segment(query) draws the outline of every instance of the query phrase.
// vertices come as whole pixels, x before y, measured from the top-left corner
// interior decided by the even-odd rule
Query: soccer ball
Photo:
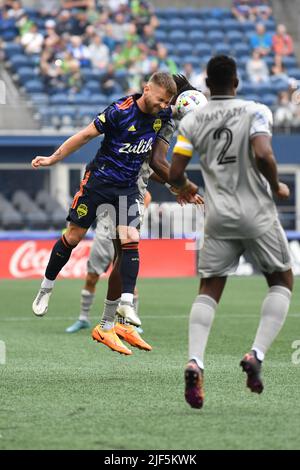
[[[188,90],[181,93],[177,98],[175,105],[175,117],[180,120],[189,112],[199,107],[203,107],[208,103],[207,99],[203,93],[197,90]]]

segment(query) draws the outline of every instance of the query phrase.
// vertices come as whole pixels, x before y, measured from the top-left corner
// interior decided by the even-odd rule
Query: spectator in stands
[[[115,39],[119,42],[124,42],[130,30],[130,23],[127,22],[123,14],[118,13],[115,17],[115,20],[113,24],[112,22],[112,32]]]
[[[38,27],[34,24],[32,24],[30,30],[22,36],[21,40],[21,44],[24,46],[26,54],[37,54],[41,53],[44,38],[42,34],[38,32]]]
[[[294,50],[294,46],[292,37],[286,32],[286,26],[280,23],[277,27],[277,32],[273,37],[273,48],[275,55],[283,56],[287,56],[293,54]]]
[[[157,55],[158,67],[160,71],[164,72],[168,72],[172,74],[176,74],[178,70],[176,64],[173,59],[169,58],[167,48],[161,44],[158,44],[157,49]]]
[[[109,49],[102,41],[102,40],[101,36],[95,34],[91,43],[88,47],[89,51],[90,57],[91,62],[94,68],[101,69],[101,70],[106,69],[109,63],[110,57],[110,53]]]
[[[56,29],[57,34],[61,36],[66,33],[68,33],[71,35],[73,34],[74,30],[75,21],[70,12],[70,11],[66,10],[62,10],[59,14],[59,15],[56,21],[57,22]]]
[[[232,9],[231,8],[232,13],[236,19],[240,22],[243,22],[247,20],[254,21],[255,19],[255,2],[252,0],[233,0]]]
[[[150,53],[156,53],[157,51],[157,45],[154,34],[155,34],[155,32],[154,28],[150,24],[146,24],[143,28],[142,40],[144,45],[146,45],[149,52]]]
[[[75,59],[79,62],[80,66],[85,66],[90,63],[90,52],[87,46],[84,45],[80,36],[72,36],[71,39],[68,49],[74,59]]]
[[[261,21],[265,22],[266,21],[272,16],[272,9],[269,3],[269,0],[260,0],[258,4],[255,9],[255,13],[258,20]]]
[[[278,105],[276,111],[275,109],[274,118],[274,125],[278,127],[288,127],[292,124],[294,115],[294,107],[290,99],[289,93],[287,91],[283,91],[278,94]]]
[[[246,65],[246,70],[248,77],[249,81],[250,81],[254,84],[265,83],[269,82],[269,71],[267,66],[263,59],[262,59],[259,51],[256,48],[252,53],[252,57],[248,61]]]
[[[251,34],[250,42],[252,49],[256,49],[262,56],[268,55],[271,51],[272,43],[272,38],[271,34],[267,33],[264,24],[260,23],[259,22],[256,26],[256,33],[252,35]]]
[[[7,13],[7,17],[10,18],[14,18],[12,19],[19,20],[24,14],[24,10],[22,7],[21,3],[18,1],[13,1],[11,4],[11,8],[8,9]]]
[[[192,63],[188,62],[183,63],[183,67],[181,72],[193,86],[198,87],[194,84],[197,83],[198,83],[200,78],[199,77],[200,74],[196,72],[194,68]]]
[[[121,75],[117,76],[114,66],[110,63],[108,65],[106,73],[101,76],[100,81],[101,88],[103,93],[107,95],[122,93],[127,90],[128,86],[126,75]]]
[[[67,9],[80,9],[85,10],[89,8],[93,8],[95,3],[95,0],[65,0],[61,2],[62,4],[62,8]]]
[[[111,53],[114,51],[118,43],[118,42],[115,36],[114,37],[113,29],[111,24],[107,24],[105,27],[105,31],[103,37],[103,43],[107,45]]]
[[[274,58],[274,63],[271,69],[271,76],[270,78],[272,83],[285,82],[288,87],[289,85],[291,80],[286,71],[286,70],[283,65],[282,60],[282,56],[278,55],[277,54]]]

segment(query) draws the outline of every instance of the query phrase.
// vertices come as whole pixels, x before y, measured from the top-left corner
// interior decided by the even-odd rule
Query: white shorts
[[[285,272],[291,268],[291,260],[288,242],[284,231],[278,219],[277,219],[269,230],[259,237],[254,239],[220,239],[210,238],[209,236],[205,237],[203,248],[200,250],[198,267],[200,275],[204,278],[215,277],[224,277],[235,272],[238,266],[240,257],[246,252],[251,256],[253,260],[262,272],[270,273],[277,272]]]
[[[95,233],[95,237],[92,245],[87,265],[87,269],[88,273],[92,273],[100,275],[106,272],[111,263],[113,262],[115,253],[114,246],[112,241],[115,237],[115,232],[116,228],[113,223],[108,213],[106,212],[97,216],[97,225]],[[140,216],[140,225],[143,221],[144,211],[144,204],[139,201],[138,208]]]

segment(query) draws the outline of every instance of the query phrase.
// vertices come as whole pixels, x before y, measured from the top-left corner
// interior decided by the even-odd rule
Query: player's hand
[[[290,196],[290,192],[289,188],[285,183],[279,182],[279,185],[277,191],[275,192],[276,196],[280,199],[286,199]]]
[[[54,164],[55,163],[51,157],[38,156],[34,158],[31,163],[31,166],[36,169],[36,168],[50,166]]]
[[[182,206],[186,204],[189,204],[204,205],[204,199],[198,194],[194,194],[196,195],[179,195],[176,197],[176,201]]]

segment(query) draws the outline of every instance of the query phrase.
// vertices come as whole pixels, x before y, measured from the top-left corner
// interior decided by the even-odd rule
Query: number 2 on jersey
[[[226,155],[232,143],[233,138],[232,131],[227,128],[223,127],[221,128],[216,129],[213,135],[214,140],[220,140],[220,139],[223,133],[224,134],[226,139],[223,147],[217,158],[218,164],[219,165],[232,163],[236,162],[237,158],[236,156],[232,156]]]

